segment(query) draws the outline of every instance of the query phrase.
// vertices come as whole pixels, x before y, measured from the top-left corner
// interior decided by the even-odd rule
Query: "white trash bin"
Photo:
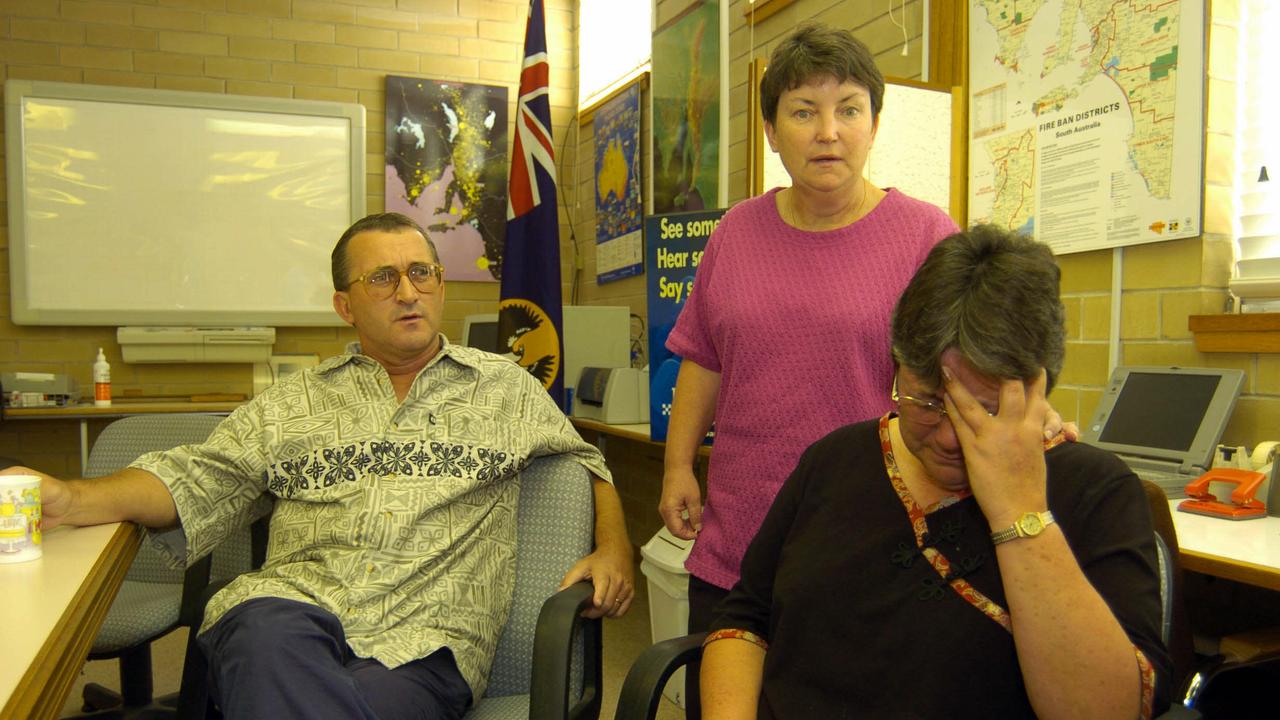
[[[656,642],[682,636],[688,634],[689,605],[688,598],[689,573],[683,566],[695,541],[678,539],[663,526],[641,549],[642,558],[640,567],[647,580],[652,640]],[[663,692],[666,697],[681,707],[685,708],[685,671],[683,667],[672,674]]]

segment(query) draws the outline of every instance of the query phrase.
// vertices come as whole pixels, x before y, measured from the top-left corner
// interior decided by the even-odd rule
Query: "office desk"
[[[5,408],[5,418],[15,420],[78,420],[80,428],[80,466],[82,474],[87,464],[89,451],[88,432],[88,421],[92,419],[111,419],[135,415],[173,413],[195,413],[228,414],[244,402],[131,402],[117,401],[107,407],[96,407],[90,403],[64,407],[28,408]]]
[[[580,431],[587,431],[596,435],[601,440],[608,437],[617,437],[661,448],[665,448],[665,442],[652,440],[649,424],[610,425],[593,419],[571,416],[569,421]],[[711,452],[711,445],[702,445],[697,453],[701,457],[709,457]],[[603,446],[598,445],[603,452]]]
[[[595,444],[604,455],[613,476],[614,484],[621,499],[630,540],[637,547],[644,546],[663,524],[658,511],[663,481],[665,442],[650,440],[649,424],[610,425],[588,418],[570,417],[571,422],[586,441]],[[711,447],[703,445],[699,449],[694,471],[705,492],[705,479]]]
[[[1280,591],[1280,517],[1270,517],[1241,521],[1233,521],[1181,512],[1176,509],[1181,500],[1169,500],[1180,549],[1180,561],[1184,569],[1269,589]]]
[[[5,660],[0,665],[0,718],[57,718],[140,544],[141,534],[131,522],[80,528],[60,527],[44,535],[44,557],[31,562],[0,565],[0,652]]]

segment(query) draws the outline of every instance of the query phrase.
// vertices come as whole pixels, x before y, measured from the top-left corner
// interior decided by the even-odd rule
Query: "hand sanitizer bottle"
[[[111,406],[110,366],[104,355],[102,348],[99,348],[97,356],[93,366],[93,377],[95,393],[94,405],[98,407],[106,407]]]

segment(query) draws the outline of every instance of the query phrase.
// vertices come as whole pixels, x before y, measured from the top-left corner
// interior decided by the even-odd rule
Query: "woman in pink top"
[[[668,433],[660,512],[670,532],[687,539],[698,538],[686,567],[691,571],[689,632],[706,630],[714,606],[738,580],[740,560],[778,491],[804,449],[839,426],[887,413],[892,372],[888,326],[893,305],[934,244],[959,229],[941,209],[891,189],[876,188],[862,174],[875,137],[885,84],[869,50],[849,32],[814,23],[803,25],[774,50],[760,88],[766,135],[791,178],[792,185],[740,203],[727,213],[710,239],[696,275],[693,292],[667,341],[667,347],[682,357]],[[717,432],[704,507],[692,466],[696,451],[714,419]],[[688,717],[699,717],[698,692],[687,692]],[[697,667],[690,667],[688,678],[696,684]]]

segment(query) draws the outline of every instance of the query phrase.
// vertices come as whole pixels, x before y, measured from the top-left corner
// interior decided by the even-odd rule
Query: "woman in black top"
[[[1152,527],[1140,483],[1117,458],[1094,447],[1042,438],[1047,394],[1063,363],[1064,333],[1056,264],[1048,247],[992,227],[978,227],[945,240],[934,249],[899,301],[893,320],[896,414],[839,429],[810,448],[784,486],[742,563],[742,579],[720,607],[706,645],[701,676],[704,717],[1081,718],[1147,718],[1167,707],[1169,660],[1160,640],[1160,603]]]

